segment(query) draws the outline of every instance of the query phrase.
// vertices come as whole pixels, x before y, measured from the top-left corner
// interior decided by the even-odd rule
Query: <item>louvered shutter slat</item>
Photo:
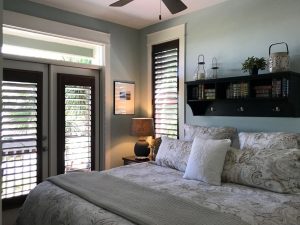
[[[3,171],[2,184],[2,199],[4,199],[21,196],[26,194],[37,185],[37,122],[38,118],[37,103],[37,83],[2,81],[2,101],[3,105],[1,121],[2,120],[1,130],[2,150],[2,167]]]
[[[87,86],[82,86],[66,85],[65,88],[65,150],[65,168],[66,172],[76,170],[91,170],[91,133],[92,129],[91,118],[91,87]]]
[[[161,136],[166,135],[173,138],[177,138],[178,134],[178,48],[179,44],[178,39],[177,41],[161,44],[153,47],[153,72],[154,88],[153,93],[154,113],[155,135],[157,137]]]

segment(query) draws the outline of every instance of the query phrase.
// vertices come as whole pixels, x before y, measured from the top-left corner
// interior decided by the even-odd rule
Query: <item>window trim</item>
[[[147,35],[147,86],[140,89],[142,90],[147,89],[147,93],[146,100],[147,98],[146,113],[147,111],[150,118],[153,114],[152,107],[152,45],[156,45],[162,43],[174,40],[179,39],[179,65],[178,76],[179,80],[178,85],[179,90],[178,95],[178,114],[179,124],[178,122],[179,130],[179,138],[183,138],[184,135],[183,126],[186,119],[185,116],[185,87],[184,85],[185,79],[185,24],[180,25],[176,26],[163,30],[157,32],[151,33]]]
[[[96,125],[95,127],[96,113],[95,90],[95,77],[89,76],[74,75],[59,73],[57,73],[57,174],[64,174],[65,168],[64,160],[65,144],[65,113],[64,115],[65,110],[64,85],[82,85],[91,86],[91,129],[92,127],[91,134],[91,170],[95,170],[95,133]]]
[[[43,117],[43,89],[43,73],[38,71],[20,70],[19,69],[3,68],[3,81],[29,82],[33,82],[37,83],[37,88],[38,86],[37,93],[37,185],[42,181],[42,165],[43,143],[43,123],[42,125]],[[14,197],[6,199],[2,199],[2,207],[4,210],[14,208],[22,205],[28,195],[22,195],[20,196]],[[2,81],[1,84],[2,86]],[[1,163],[2,165],[2,160]]]

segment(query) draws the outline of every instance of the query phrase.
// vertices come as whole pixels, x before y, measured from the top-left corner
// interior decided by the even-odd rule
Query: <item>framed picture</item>
[[[114,114],[117,115],[131,115],[135,114],[134,108],[135,104],[135,84],[136,83],[132,82],[114,81]]]

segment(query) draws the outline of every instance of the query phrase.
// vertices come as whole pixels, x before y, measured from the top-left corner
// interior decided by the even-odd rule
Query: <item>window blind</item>
[[[178,138],[178,70],[179,40],[173,41],[153,46],[152,63],[153,61],[153,98],[155,134],[156,137],[164,136],[168,136],[172,138]]]
[[[74,171],[90,171],[95,169],[95,78],[91,76],[86,76],[67,74],[58,74],[58,116],[57,149],[57,170],[58,174],[68,173]]]
[[[25,195],[37,185],[37,171],[38,149],[37,137],[38,125],[38,114],[37,83],[24,82],[2,81],[2,102],[3,106],[1,118],[2,120],[1,130],[2,152],[2,167],[3,171],[2,184],[2,199],[6,199],[19,196]]]
[[[91,170],[91,104],[91,87],[85,86],[66,85],[65,88],[65,172],[77,170]]]

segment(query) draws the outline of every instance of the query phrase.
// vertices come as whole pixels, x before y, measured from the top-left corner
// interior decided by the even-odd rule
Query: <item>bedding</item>
[[[51,177],[48,180],[60,187],[102,208],[106,209],[131,221],[138,224],[153,224],[192,225],[196,224],[209,225],[221,224],[226,225],[248,225],[235,216],[218,212],[207,208],[195,203],[176,196],[151,189],[110,175],[97,172],[89,173],[77,173],[67,174]],[[138,200],[138,205],[134,200]]]
[[[121,167],[101,172],[107,174],[162,192],[164,192],[192,201],[196,204],[221,212],[237,216],[247,223],[254,225],[300,225],[300,194],[281,194],[231,183],[223,183],[222,186],[213,186],[200,181],[190,180],[186,180],[182,178],[183,172],[170,168],[159,166],[154,163],[140,163]],[[101,208],[63,189],[48,181],[44,181],[31,191],[21,210],[17,221],[17,225],[53,225],[61,224],[84,225],[114,225],[128,225],[133,223],[115,214]]]
[[[260,188],[281,193],[300,193],[300,149],[287,149],[283,150],[277,149],[266,149],[258,151],[248,150],[242,150],[231,148],[227,153],[224,167],[222,175],[222,180],[225,182],[231,182]]]
[[[179,140],[167,137],[168,136],[164,136],[160,139],[162,139],[158,152],[155,159],[157,165],[173,168],[184,172],[186,169],[187,163],[191,150],[192,146],[192,142],[191,141],[187,141]]]
[[[188,161],[187,167],[184,174],[183,178],[187,179],[198,180],[203,181],[209,184],[216,185],[221,185],[221,175],[227,150],[229,149],[231,143],[230,139],[220,140],[213,140],[209,139],[207,140],[196,137],[193,142],[191,152]]]
[[[299,134],[295,133],[273,132],[251,132],[249,133],[245,132],[241,132],[237,135],[239,136],[240,149],[245,150],[245,149],[254,150],[275,149],[286,149],[299,148],[298,145]]]
[[[203,139],[219,139],[217,140],[224,139],[230,139],[232,142],[235,137],[236,137],[237,133],[237,129],[232,127],[210,127],[191,125],[185,124],[184,127],[184,140],[189,141],[193,141],[194,137],[199,137]]]

